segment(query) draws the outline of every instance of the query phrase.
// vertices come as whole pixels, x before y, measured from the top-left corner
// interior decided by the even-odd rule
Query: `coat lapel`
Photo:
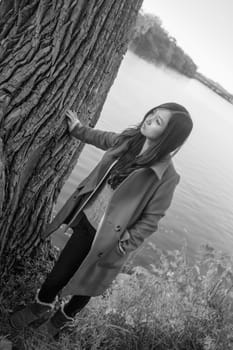
[[[127,151],[128,147],[128,141],[124,141],[119,147],[109,149],[107,152],[105,152],[100,162],[84,181],[86,183],[82,182],[77,189],[82,190],[78,193],[81,195],[88,192],[92,191],[96,188],[106,175],[111,169],[122,153]]]
[[[137,219],[135,214],[139,205],[142,211],[142,209],[152,196],[155,183],[158,179],[154,172],[149,168],[139,169],[130,174],[128,178],[120,184],[114,192],[112,197],[106,209],[104,217],[96,233],[92,246],[94,250],[99,249],[99,244],[102,248],[103,244],[107,250],[109,246],[116,244],[115,243],[120,237],[128,225]],[[110,223],[118,228],[115,233],[113,238],[110,233],[107,238],[102,230],[102,226],[107,224],[106,222]],[[122,207],[122,211],[118,209]]]

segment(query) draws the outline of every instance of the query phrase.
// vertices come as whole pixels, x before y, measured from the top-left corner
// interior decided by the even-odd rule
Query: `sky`
[[[177,44],[190,56],[197,65],[200,72],[219,83],[231,93],[233,94],[233,0],[144,0],[142,7],[143,12],[152,13],[159,17],[162,21],[163,26],[169,33],[173,37],[177,40]]]

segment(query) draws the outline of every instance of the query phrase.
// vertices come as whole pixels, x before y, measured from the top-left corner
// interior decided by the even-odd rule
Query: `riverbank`
[[[38,256],[24,261],[24,267],[13,274],[8,282],[2,280],[0,288],[1,311],[0,316],[0,338],[18,345],[17,349],[44,350],[52,349],[61,350],[77,350],[88,349],[115,350],[152,349],[165,350],[169,349],[186,350],[198,349],[203,350],[228,350],[232,349],[233,340],[232,297],[231,291],[232,283],[230,272],[233,268],[232,260],[227,256],[223,256],[208,246],[202,249],[198,262],[194,267],[187,266],[185,250],[173,252],[169,252],[168,256],[160,254],[160,264],[154,267],[154,273],[150,273],[145,269],[137,267],[132,269],[129,264],[124,272],[120,274],[109,289],[101,296],[93,298],[83,311],[78,314],[73,323],[72,331],[65,331],[57,342],[45,334],[39,333],[36,328],[29,327],[23,331],[17,333],[12,330],[8,323],[9,312],[33,299],[36,290],[45,276],[46,272],[50,271],[57,254],[52,247],[48,245],[43,248]]]

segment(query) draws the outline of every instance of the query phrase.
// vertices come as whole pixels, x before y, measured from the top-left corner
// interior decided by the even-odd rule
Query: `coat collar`
[[[162,179],[163,175],[168,167],[171,163],[171,156],[169,155],[162,160],[158,162],[151,166],[151,168],[155,173],[159,179],[160,180]]]
[[[163,175],[168,167],[171,163],[171,156],[169,155],[165,157],[160,161],[151,166],[151,168],[154,172],[160,181],[162,179]],[[129,141],[127,140],[125,140],[121,145],[116,148],[113,148],[107,152],[105,153],[116,159],[118,159],[118,157],[122,152],[123,151],[127,151],[129,146],[128,145]]]

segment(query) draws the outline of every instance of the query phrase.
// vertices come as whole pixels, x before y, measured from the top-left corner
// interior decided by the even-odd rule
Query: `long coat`
[[[143,168],[132,172],[116,189],[106,209],[105,214],[98,227],[90,251],[78,269],[63,290],[61,295],[81,295],[96,296],[102,294],[109,286],[133,251],[137,249],[145,239],[157,230],[158,221],[163,217],[171,202],[175,188],[180,177],[175,170],[170,157],[150,168]],[[58,229],[64,222],[71,228],[78,224],[79,214],[84,206],[102,183],[122,151],[127,149],[127,143],[123,142],[120,146],[114,147],[119,134],[94,129],[84,126],[76,126],[70,134],[82,141],[107,151],[89,176],[84,179],[73,194],[57,214],[52,222],[47,226],[45,236]],[[119,249],[119,241],[123,242],[125,253]]]

